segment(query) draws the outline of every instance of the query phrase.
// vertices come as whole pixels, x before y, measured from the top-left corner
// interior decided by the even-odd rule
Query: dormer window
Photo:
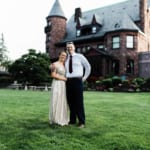
[[[94,23],[96,24],[90,23],[92,24],[88,24],[82,25],[82,23],[79,24],[81,25],[76,25],[76,35],[77,37],[81,36],[85,36],[95,34],[99,31],[102,26],[98,24]]]
[[[97,27],[95,26],[88,25],[86,26],[82,26],[82,28],[81,29],[77,29],[76,31],[76,35],[77,37],[82,36],[90,35],[91,34],[95,34],[97,31]]]
[[[91,27],[90,26],[86,26],[81,29],[81,34],[84,35],[90,35],[91,33]]]
[[[92,32],[93,34],[96,33],[97,29],[96,26],[93,26],[92,28]]]
[[[79,29],[76,31],[76,35],[77,37],[80,36],[81,32]]]
[[[76,35],[77,37],[82,36],[86,36],[90,35],[95,34],[100,30],[103,24],[103,22],[102,18],[99,18],[99,15],[98,17],[95,13],[92,18],[91,22],[90,23],[88,18],[77,17],[79,18],[76,20]]]

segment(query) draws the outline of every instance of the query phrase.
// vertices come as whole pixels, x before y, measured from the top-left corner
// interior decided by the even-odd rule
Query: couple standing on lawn
[[[49,116],[50,124],[57,124],[62,126],[70,124],[76,124],[77,118],[78,120],[78,127],[82,127],[81,128],[85,126],[85,115],[83,97],[83,83],[88,77],[90,73],[91,69],[91,67],[89,63],[85,57],[81,54],[76,53],[75,50],[75,46],[73,42],[68,42],[67,44],[66,42],[66,47],[68,54],[64,51],[60,53],[58,61],[54,62],[50,67],[51,71],[51,75],[53,79],[52,84],[51,96],[50,103],[50,111]],[[70,117],[69,119],[69,114],[68,107],[69,105],[70,113]]]

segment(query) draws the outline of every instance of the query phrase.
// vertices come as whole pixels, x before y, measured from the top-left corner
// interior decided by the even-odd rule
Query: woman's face
[[[64,62],[66,60],[67,54],[65,52],[61,52],[60,56],[59,57],[60,60]]]

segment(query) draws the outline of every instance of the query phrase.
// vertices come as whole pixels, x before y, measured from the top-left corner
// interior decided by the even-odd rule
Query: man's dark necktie
[[[72,55],[70,55],[69,64],[69,73],[72,73],[73,72],[72,65]]]

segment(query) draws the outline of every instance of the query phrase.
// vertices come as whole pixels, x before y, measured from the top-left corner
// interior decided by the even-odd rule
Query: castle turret
[[[59,0],[56,0],[52,7],[52,8],[49,14],[46,19],[47,22],[47,26],[45,27],[46,41],[46,52],[49,53],[51,61],[53,62],[54,61],[58,58],[58,54],[57,50],[55,46],[55,44],[61,41],[64,37],[66,33],[66,22],[67,20],[61,7]]]

